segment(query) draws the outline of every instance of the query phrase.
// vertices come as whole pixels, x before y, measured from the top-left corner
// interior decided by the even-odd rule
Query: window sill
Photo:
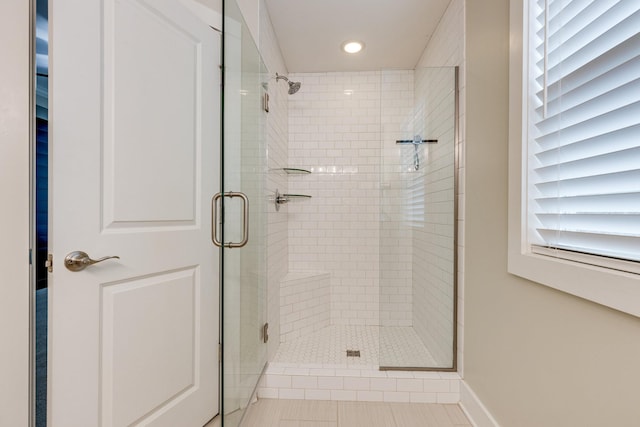
[[[551,257],[529,253],[515,253],[510,246],[508,265],[508,272],[538,283],[609,307],[635,316],[640,317],[640,276],[633,274]]]

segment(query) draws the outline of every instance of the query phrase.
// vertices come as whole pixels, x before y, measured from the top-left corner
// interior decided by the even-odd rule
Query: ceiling
[[[385,69],[414,69],[450,0],[265,0],[288,71],[297,72],[358,71]],[[348,55],[341,50],[341,43],[354,39],[365,42],[365,49],[358,54]]]

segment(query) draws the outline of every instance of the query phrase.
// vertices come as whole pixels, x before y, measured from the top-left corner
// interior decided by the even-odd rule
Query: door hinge
[[[269,338],[268,331],[269,324],[267,323],[266,322],[262,328],[262,334],[263,342],[266,343],[267,343]]]
[[[45,267],[46,267],[48,272],[51,273],[53,272],[53,255],[51,254],[47,254],[47,259],[45,262]]]
[[[222,359],[222,345],[220,342],[218,345],[218,362],[221,363]]]

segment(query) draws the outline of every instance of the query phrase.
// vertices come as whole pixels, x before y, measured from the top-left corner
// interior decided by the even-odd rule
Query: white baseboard
[[[474,427],[500,427],[498,423],[467,383],[463,380],[460,385],[460,405],[467,416],[470,420]]]

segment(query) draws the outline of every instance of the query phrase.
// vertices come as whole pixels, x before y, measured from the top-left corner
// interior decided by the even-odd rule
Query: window
[[[511,119],[510,220],[510,271],[551,286],[640,316],[640,304],[621,301],[635,291],[640,299],[640,0],[511,0],[516,7],[512,17],[512,27],[522,34],[520,50],[512,50],[512,73],[511,77],[512,105],[521,102]],[[617,278],[612,288],[607,288],[612,276]]]
[[[531,11],[528,113],[529,117],[529,167],[528,209],[530,213],[529,238],[535,252],[612,266],[612,262],[579,257],[583,253],[603,256],[613,259],[640,261],[640,32],[640,2],[636,0],[609,1],[538,0],[531,2]],[[619,268],[631,268],[633,264],[620,264]]]

